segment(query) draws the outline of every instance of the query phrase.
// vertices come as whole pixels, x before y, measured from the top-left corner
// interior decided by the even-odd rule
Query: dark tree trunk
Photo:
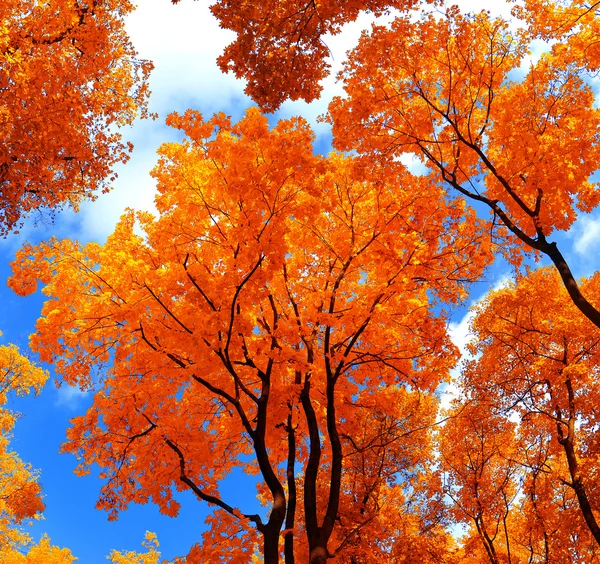
[[[558,441],[562,446],[566,455],[571,481],[571,485],[575,493],[583,516],[587,526],[597,543],[600,547],[600,528],[592,509],[580,471],[575,448],[575,422],[576,418],[575,401],[575,396],[571,381],[568,376],[565,380],[569,403],[568,418],[566,422],[562,419],[562,414],[560,408],[556,406]],[[567,347],[565,342],[564,360],[563,361],[567,367]],[[567,429],[566,435],[563,428],[565,425]]]

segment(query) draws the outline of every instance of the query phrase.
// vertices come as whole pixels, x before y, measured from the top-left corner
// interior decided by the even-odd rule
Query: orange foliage
[[[26,555],[13,549],[4,550],[0,556],[0,564],[74,564],[77,560],[68,549],[62,549],[50,544],[50,540],[47,536],[43,536],[38,543],[30,546]]]
[[[597,67],[597,60],[589,61],[596,44],[597,17],[594,11],[573,6],[566,11],[573,20],[566,22],[564,12],[547,2],[549,12],[544,17],[537,7],[532,14],[516,11],[529,21],[524,30],[512,31],[507,21],[492,18],[487,12],[464,15],[454,6],[442,16],[399,17],[388,27],[375,25],[370,34],[364,34],[342,73],[348,97],[333,99],[329,112],[337,149],[356,149],[370,158],[385,159],[411,152],[424,160],[432,172],[430,176],[471,200],[486,205],[491,213],[493,235],[514,244],[503,249],[508,259],[518,265],[523,249],[546,254],[556,266],[575,305],[599,328],[600,312],[581,292],[562,253],[549,238],[555,230],[569,229],[579,210],[588,212],[600,202],[600,189],[591,179],[600,156],[600,111],[594,104],[594,95],[587,78]],[[532,37],[542,31],[557,43],[526,69],[524,78],[516,80]],[[547,31],[548,17],[558,28]]]
[[[466,363],[462,376],[463,401],[457,407],[457,418],[448,422],[441,433],[451,439],[446,448],[442,447],[451,481],[456,484],[459,477],[468,475],[472,481],[468,489],[463,486],[456,494],[456,511],[462,511],[477,523],[487,514],[494,513],[496,535],[490,535],[506,557],[508,546],[514,555],[527,553],[532,562],[595,562],[600,561],[598,515],[598,436],[598,330],[571,302],[556,272],[548,268],[541,268],[518,279],[517,283],[495,292],[479,305],[472,326],[474,337],[470,350],[478,358]],[[482,446],[456,449],[457,438],[450,434],[461,420],[466,420],[475,432],[463,433],[463,439],[476,436]],[[597,294],[599,276],[581,282],[582,289],[592,295]],[[473,509],[466,511],[466,500],[477,501]],[[494,545],[479,532],[486,549]],[[504,505],[499,512],[494,509],[499,502]],[[489,562],[503,562],[498,555]],[[464,457],[459,463],[451,463],[458,456]],[[489,422],[494,422],[494,428],[484,428]],[[475,459],[482,460],[481,470]]]
[[[145,540],[141,543],[146,550],[145,553],[128,552],[112,551],[108,558],[112,564],[159,564],[160,560],[160,552],[157,550],[159,543],[155,534],[147,531],[145,535]]]
[[[451,509],[454,522],[468,524],[470,535],[462,542],[464,553],[472,556],[479,554],[478,561],[488,561],[492,564],[499,564],[506,561],[511,552],[508,540],[512,516],[511,508],[515,504],[519,489],[514,432],[514,425],[506,419],[490,414],[491,405],[482,398],[480,402],[457,405],[440,432],[441,469],[444,473],[444,490],[451,502]]]
[[[31,344],[42,360],[53,363],[64,383],[97,390],[92,408],[74,420],[63,450],[78,455],[81,475],[97,464],[106,478],[97,504],[114,518],[131,503],[153,502],[170,517],[179,513],[174,491],[188,490],[215,508],[202,539],[180,562],[295,561],[439,563],[594,563],[600,560],[598,402],[598,276],[578,283],[552,237],[600,204],[600,191],[591,178],[600,160],[600,113],[588,78],[600,65],[598,10],[581,1],[526,0],[513,10],[521,28],[486,13],[461,14],[458,8],[414,15],[417,0],[314,2],[262,0],[258,2],[218,2],[211,8],[223,26],[239,35],[219,60],[220,67],[248,80],[247,92],[266,110],[276,110],[286,98],[314,100],[329,69],[324,35],[337,33],[364,10],[378,15],[398,9],[394,22],[364,33],[341,74],[348,96],[333,100],[328,113],[337,148],[360,156],[314,156],[311,131],[299,117],[270,127],[254,108],[236,125],[221,113],[207,122],[194,110],[167,119],[187,136],[182,142],[163,145],[154,175],[158,183],[157,216],[128,210],[104,245],[54,240],[19,250],[10,285],[20,294],[32,293],[40,281],[48,298]],[[8,0],[0,8],[4,23],[0,35],[0,232],[7,233],[31,210],[77,203],[106,186],[114,164],[128,157],[115,128],[145,114],[147,63],[138,60],[123,30],[123,17],[133,9],[127,0],[62,1],[45,4]],[[437,390],[457,360],[441,308],[466,298],[465,283],[478,279],[499,250],[517,267],[527,251],[548,256],[557,270],[530,271],[480,304],[472,327],[474,360],[465,363],[459,382],[462,394],[439,426]],[[73,557],[43,540],[25,556],[14,549],[28,540],[14,526],[42,509],[36,475],[7,449],[13,414],[0,410],[0,563],[71,562]],[[220,484],[237,467],[257,475],[261,513],[245,512],[221,494]],[[7,346],[0,349],[7,379],[0,395],[41,385],[46,376]],[[113,562],[158,562],[154,537],[148,537],[145,554],[112,552]],[[430,174],[415,177],[399,162],[409,153],[425,161]],[[537,61],[523,67],[534,37],[550,42]],[[469,200],[487,207],[492,217],[486,226],[464,203]],[[464,526],[462,539],[449,534],[447,523]]]
[[[123,144],[116,126],[131,124],[138,113],[146,114],[147,78],[152,64],[136,59],[135,51],[124,31],[124,17],[134,8],[128,0],[55,0],[45,3],[32,0],[3,0],[0,5],[0,135],[0,235],[19,228],[21,217],[35,211],[69,205],[75,208],[84,199],[92,198],[96,190],[107,191],[114,163],[127,161],[131,147]]]
[[[318,82],[328,75],[330,66],[327,60],[329,52],[324,36],[340,34],[343,24],[356,20],[360,13],[364,11],[378,15],[385,13],[391,8],[406,10],[418,4],[420,0],[355,0],[343,2],[327,0],[317,2],[292,0],[264,0],[257,2],[218,1],[210,8],[222,27],[234,31],[238,37],[217,61],[223,72],[233,71],[237,77],[247,79],[246,92],[266,110],[275,111],[286,99],[312,101],[320,95],[322,87]],[[171,0],[176,4],[180,0]]]
[[[15,345],[0,346],[0,553],[26,544],[30,538],[18,527],[29,519],[37,517],[44,507],[41,497],[41,490],[38,480],[38,474],[19,458],[16,453],[10,450],[10,435],[17,416],[5,407],[9,395],[23,395],[31,392],[38,393],[48,377],[46,372],[32,364],[27,358],[20,354]]]
[[[277,562],[281,542],[288,559],[294,551],[317,563],[329,558],[393,558],[394,551],[414,551],[427,537],[442,547],[450,543],[429,500],[435,488],[425,469],[432,464],[431,430],[437,408],[433,392],[456,361],[456,352],[446,334],[444,318],[431,314],[433,305],[464,298],[464,282],[478,277],[491,257],[490,245],[477,219],[427,178],[414,178],[401,166],[367,169],[346,156],[315,157],[310,129],[299,118],[281,122],[271,130],[256,109],[235,125],[220,115],[205,123],[195,111],[168,120],[188,134],[183,142],[163,145],[154,175],[158,181],[157,218],[145,213],[126,212],[105,245],[52,240],[37,247],[25,246],[18,255],[10,285],[19,293],[30,293],[40,279],[48,297],[31,346],[70,384],[97,388],[94,404],[85,416],[74,419],[64,450],[79,455],[81,473],[98,463],[107,479],[97,506],[115,515],[131,502],[154,501],[166,515],[178,514],[173,489],[191,489],[199,498],[218,507],[203,545],[195,548],[193,561],[215,560],[224,549],[237,561],[248,561],[262,543],[265,562]],[[219,483],[236,465],[260,473],[259,496],[266,507],[267,518],[242,512],[220,496]],[[389,552],[394,537],[410,538]],[[228,536],[227,546],[209,539]]]
[[[331,110],[338,147],[357,147],[364,152],[384,148],[395,153],[412,152],[423,155],[440,181],[477,195],[468,182],[480,178],[486,183],[485,201],[502,203],[504,214],[511,218],[510,225],[527,237],[548,236],[555,229],[567,229],[575,218],[574,206],[587,211],[599,203],[600,193],[589,185],[588,178],[595,169],[599,151],[597,135],[600,113],[593,105],[593,92],[565,57],[551,52],[543,55],[528,71],[522,81],[510,81],[509,73],[518,68],[527,52],[528,36],[511,32],[507,22],[492,18],[484,12],[471,16],[449,11],[444,18],[426,18],[417,23],[399,17],[390,28],[374,28],[370,35],[365,35],[352,55],[345,72],[348,99],[334,101]],[[560,190],[557,186],[557,172],[560,176]]]

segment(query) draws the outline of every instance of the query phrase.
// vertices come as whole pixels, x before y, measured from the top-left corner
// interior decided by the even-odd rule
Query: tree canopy
[[[118,127],[132,123],[137,115],[147,115],[148,75],[152,67],[150,62],[137,59],[135,50],[125,32],[124,19],[134,6],[127,0],[63,0],[48,2],[33,0],[5,0],[0,7],[0,173],[0,234],[4,235],[20,227],[23,216],[41,213],[66,205],[76,208],[85,199],[93,199],[98,191],[109,191],[115,163],[127,161],[131,147],[122,142]]]
[[[81,457],[83,473],[91,462],[105,469],[107,481],[98,504],[114,516],[131,502],[155,501],[166,514],[178,513],[172,490],[186,488],[221,510],[212,534],[222,534],[223,526],[246,531],[237,549],[249,559],[260,536],[266,562],[278,561],[279,536],[284,533],[286,560],[293,560],[298,534],[307,534],[311,563],[353,550],[354,538],[377,526],[395,535],[379,509],[393,499],[395,504],[422,504],[429,484],[422,472],[432,455],[429,431],[437,402],[433,393],[457,358],[446,334],[444,317],[432,314],[435,303],[456,301],[463,295],[465,281],[477,279],[492,254],[480,220],[427,179],[411,178],[403,168],[368,171],[347,156],[314,157],[311,132],[301,120],[282,121],[270,131],[266,119],[253,109],[235,126],[221,115],[205,123],[197,113],[170,116],[170,122],[188,133],[185,142],[164,145],[154,174],[158,182],[158,215],[126,213],[105,245],[54,241],[19,251],[10,285],[18,292],[32,292],[39,278],[50,299],[31,345],[44,361],[53,362],[66,382],[97,388],[94,406],[73,424],[65,449]],[[259,491],[268,515],[242,513],[219,495],[219,483],[236,465],[260,474]],[[235,546],[207,543],[198,561],[216,559],[214,550],[232,552]],[[410,475],[410,486],[397,476]]]
[[[222,112],[206,119],[195,109],[166,118],[183,139],[163,144],[152,175],[157,185],[156,214],[128,209],[104,243],[52,238],[39,244],[24,243],[12,265],[11,288],[20,295],[33,294],[41,283],[46,301],[30,343],[32,352],[54,367],[60,382],[94,392],[92,407],[72,420],[62,451],[76,455],[80,476],[100,468],[103,483],[97,505],[114,520],[133,503],[154,503],[162,514],[177,517],[183,490],[214,509],[201,536],[176,562],[341,562],[539,564],[595,563],[600,560],[598,429],[599,275],[578,280],[560,238],[582,214],[597,209],[600,117],[595,86],[600,56],[598,4],[528,0],[514,7],[511,19],[418,2],[261,2],[217,2],[211,9],[222,25],[238,34],[218,63],[247,81],[247,91],[257,103],[236,124]],[[139,61],[121,26],[131,4],[106,0],[33,6],[14,0],[1,9],[19,24],[7,29],[1,110],[6,117],[0,222],[5,233],[15,227],[22,213],[77,201],[107,187],[113,164],[127,158],[116,127],[145,114],[149,63]],[[339,75],[346,95],[333,99],[323,120],[332,126],[334,152],[316,155],[312,130],[301,117],[269,122],[266,115],[288,99],[315,100],[328,70],[326,38],[365,12],[394,16],[364,32]],[[38,552],[69,563],[73,555],[42,540],[25,554],[16,524],[42,510],[37,474],[7,450],[12,414],[2,411],[0,532],[14,563],[36,561]],[[473,307],[468,357],[462,359],[448,332],[448,312],[466,303],[472,283],[481,280],[499,255],[514,268],[514,280],[486,295]],[[47,375],[6,346],[4,393],[38,389]],[[240,468],[257,487],[256,504],[246,508],[222,486]],[[142,553],[112,551],[112,562],[158,563],[157,537],[148,532]],[[427,172],[418,174],[403,164],[408,157],[422,161]],[[532,41],[546,42],[542,54],[532,59]]]

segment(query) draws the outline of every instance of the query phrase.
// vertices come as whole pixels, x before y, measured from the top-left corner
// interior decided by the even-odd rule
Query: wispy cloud
[[[78,387],[67,385],[63,385],[56,390],[56,398],[54,404],[56,408],[65,408],[71,410],[77,410],[82,404],[88,400],[90,392],[83,391]]]
[[[575,241],[573,245],[573,248],[576,253],[580,255],[584,255],[588,253],[592,247],[596,247],[600,242],[600,218],[596,218],[587,216],[581,216],[573,227],[572,231]]]
[[[451,340],[459,349],[461,356],[461,362],[473,358],[466,348],[469,343],[474,337],[470,330],[471,324],[476,314],[476,307],[480,304],[492,293],[508,285],[513,279],[512,275],[505,273],[499,277],[490,289],[484,295],[470,303],[467,310],[458,322],[450,322],[448,326],[448,332]],[[449,407],[452,400],[458,397],[459,388],[457,384],[461,369],[460,364],[451,371],[451,381],[443,390],[441,394],[440,401],[441,407],[445,409]]]

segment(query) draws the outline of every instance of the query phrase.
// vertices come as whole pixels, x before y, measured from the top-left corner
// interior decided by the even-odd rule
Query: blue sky
[[[207,118],[215,111],[223,111],[237,120],[251,103],[243,93],[243,83],[220,73],[214,61],[233,36],[218,28],[205,3],[186,0],[173,7],[168,0],[145,0],[128,22],[129,33],[141,56],[153,60],[156,67],[151,79],[151,110],[159,114],[159,120],[140,122],[123,133],[136,146],[130,162],[119,170],[119,177],[110,194],[100,196],[96,203],[83,205],[79,213],[64,212],[58,215],[53,225],[33,227],[28,224],[19,235],[0,241],[0,276],[5,280],[9,273],[8,264],[23,240],[35,242],[54,235],[103,242],[125,207],[153,210],[154,182],[148,175],[156,160],[155,151],[162,142],[177,139],[178,133],[164,126],[165,115],[174,110],[199,109]],[[154,506],[132,507],[110,524],[105,513],[95,510],[94,506],[101,482],[94,476],[78,478],[72,473],[76,463],[72,456],[57,454],[70,418],[83,412],[91,400],[90,395],[68,387],[56,389],[50,381],[39,398],[11,399],[9,406],[23,414],[15,429],[13,445],[22,458],[40,470],[47,508],[44,521],[36,523],[32,531],[36,538],[46,531],[55,544],[70,548],[82,564],[102,563],[111,549],[138,550],[146,530],[157,532],[164,559],[184,554],[189,546],[199,539],[209,507],[189,494],[181,495],[182,509],[178,519],[163,518]],[[588,276],[600,267],[600,211],[580,219],[569,233],[561,235],[559,240],[576,276]],[[0,328],[3,332],[2,342],[15,342],[26,351],[28,335],[33,332],[43,296],[19,297],[3,286],[0,302]],[[330,138],[328,126],[316,123],[316,117],[324,112],[331,96],[341,93],[341,86],[332,78],[326,81],[324,99],[309,105],[301,102],[286,103],[273,119],[299,114],[311,121],[317,135],[317,150],[327,152]],[[341,37],[327,39],[334,58],[334,66],[339,68],[346,50],[353,45],[366,22],[350,25]],[[486,280],[473,286],[472,300],[478,299],[511,271],[500,263],[489,272]],[[249,511],[253,502],[253,489],[236,479],[227,486],[243,511]],[[458,345],[468,338],[468,316],[464,307],[452,313],[451,332]]]

